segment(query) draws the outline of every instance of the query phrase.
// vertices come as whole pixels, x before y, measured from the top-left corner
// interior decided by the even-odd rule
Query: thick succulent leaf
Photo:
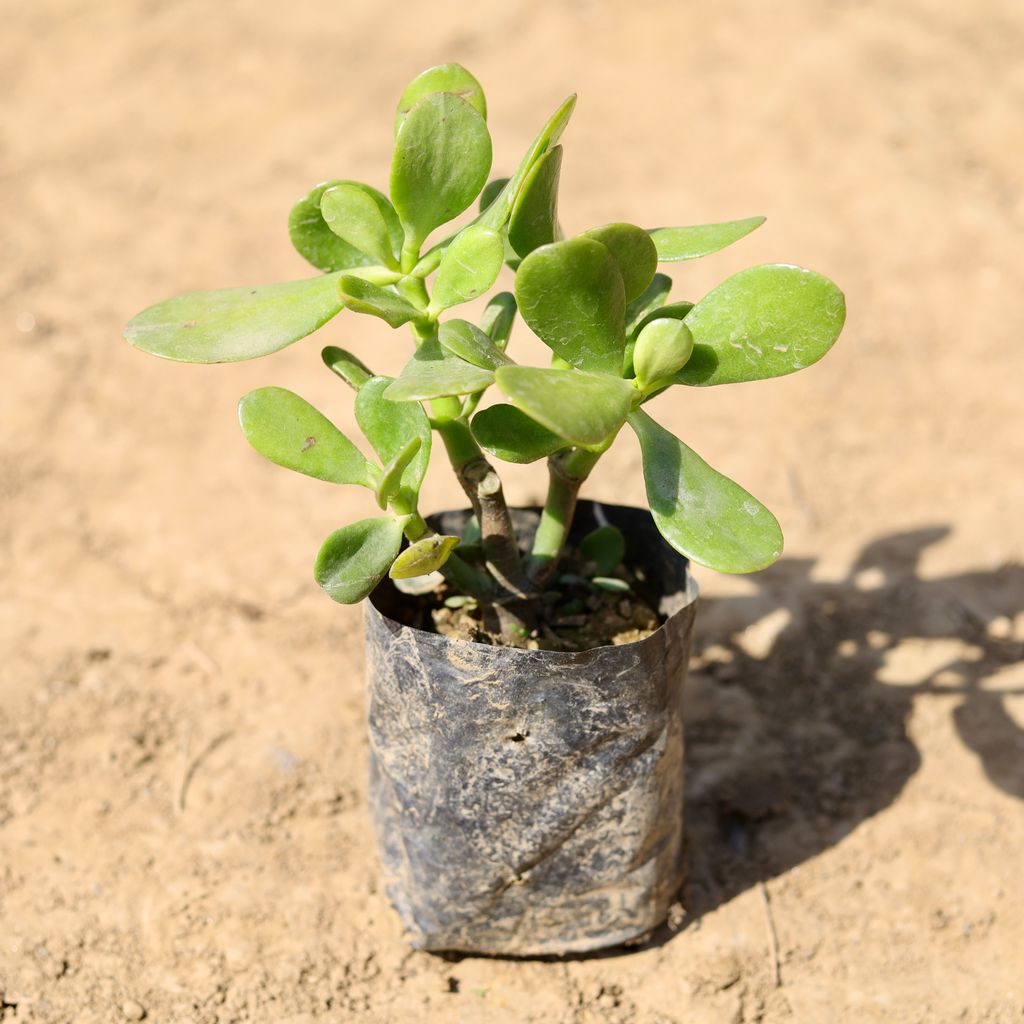
[[[512,209],[508,226],[508,237],[513,249],[522,258],[539,247],[556,241],[558,187],[563,151],[559,144],[546,152],[532,167],[526,177]]]
[[[711,467],[693,451],[638,408],[630,414],[629,421],[640,440],[648,502],[657,528],[673,548],[695,562],[723,572],[746,573],[763,569],[777,560],[782,553],[783,539],[779,524],[770,511],[740,486]]]
[[[579,445],[597,445],[614,433],[625,420],[636,392],[630,382],[612,376],[581,371],[513,366],[505,366],[495,372],[496,384],[515,406],[542,425],[566,440]]]
[[[366,189],[349,184],[340,184],[326,190],[321,199],[321,212],[325,222],[334,234],[368,257],[371,263],[386,266],[393,269],[398,269],[397,255],[401,250],[401,241],[396,254],[388,223],[381,208],[381,199],[390,209],[390,205],[384,196],[374,197]],[[397,222],[397,216],[391,207],[392,218]]]
[[[685,318],[693,308],[694,304],[686,300],[662,306],[651,311],[638,322],[631,332],[626,343],[623,367],[623,377],[631,377],[635,376],[634,365],[634,351],[639,333],[649,325],[659,319],[670,319],[681,320]]]
[[[501,292],[490,299],[481,318],[480,327],[494,342],[502,351],[506,349],[517,311],[517,306],[514,294],[507,292]]]
[[[506,177],[502,177],[493,179],[487,183],[480,195],[478,203],[479,213],[485,211],[495,200],[500,195],[510,179]]]
[[[504,257],[504,243],[498,232],[488,228],[470,226],[456,236],[441,260],[433,286],[429,311],[434,315],[453,306],[470,301],[486,292],[494,283],[501,269]]]
[[[385,467],[391,465],[413,438],[421,443],[400,474],[400,485],[395,493],[402,511],[412,511],[416,506],[418,494],[429,463],[432,435],[429,421],[421,405],[417,402],[394,401],[385,397],[385,392],[392,383],[392,377],[375,376],[361,387],[355,401],[355,414],[357,423]]]
[[[528,325],[561,359],[582,369],[618,375],[621,371],[624,346],[624,294],[621,273],[609,249],[598,241],[583,236],[541,247],[524,259],[516,275],[515,289],[519,309]]]
[[[669,227],[653,229],[649,233],[656,247],[659,261],[665,262],[687,260],[701,257],[718,251],[747,235],[765,222],[765,217],[760,216],[728,222],[685,227]]]
[[[314,573],[316,581],[336,602],[353,605],[368,596],[387,573],[399,552],[403,534],[401,521],[391,516],[361,520],[334,532],[326,539],[316,558]]]
[[[381,318],[392,327],[396,328],[408,322],[422,318],[425,314],[395,292],[383,287],[350,275],[342,275],[338,282],[340,298],[349,309]]]
[[[255,450],[278,465],[329,482],[341,484],[358,484],[372,489],[376,483],[377,471],[348,438],[314,407],[293,392],[279,387],[265,387],[254,390],[241,399],[238,409],[239,420],[244,435]]]
[[[670,278],[660,273],[656,273],[650,283],[642,294],[628,303],[625,314],[627,335],[631,334],[643,318],[664,305],[671,289],[672,282]]]
[[[391,197],[405,230],[409,247],[417,249],[431,231],[455,217],[471,204],[486,182],[492,159],[491,141],[483,117],[464,100],[450,93],[431,93],[418,101],[410,111],[396,139],[390,182]]]
[[[492,370],[509,363],[509,359],[480,328],[465,320],[453,319],[439,325],[438,338],[442,346],[450,352],[474,366]]]
[[[424,97],[432,93],[452,93],[469,103],[485,120],[487,115],[486,102],[482,87],[478,81],[467,69],[456,63],[447,63],[430,68],[418,75],[405,89],[399,101],[396,112],[394,130],[397,135],[411,109]]]
[[[606,525],[596,529],[587,535],[580,544],[580,553],[584,559],[595,564],[597,577],[607,577],[623,560],[625,553],[625,539],[621,531],[613,525]]]
[[[574,93],[564,101],[545,124],[523,157],[516,171],[493,201],[486,208],[476,222],[498,230],[507,223],[515,202],[526,178],[535,163],[557,144],[570,119],[576,103],[576,97]]]
[[[446,350],[436,339],[423,343],[403,369],[400,375],[386,390],[386,397],[393,401],[423,401],[442,397],[468,394],[484,389],[493,382],[494,375],[492,371],[476,367]]]
[[[322,360],[329,369],[357,391],[374,376],[373,372],[353,354],[336,346],[327,346],[321,351]]]
[[[342,304],[338,291],[337,273],[293,282],[192,293],[169,299],[147,308],[133,318],[125,329],[125,339],[136,348],[164,358],[193,363],[217,363],[251,359],[277,351],[315,331],[340,311]]]
[[[328,189],[344,185],[361,190],[376,202],[387,223],[393,249],[401,249],[403,234],[397,215],[384,195],[370,186],[354,181],[337,179],[318,184],[292,208],[289,218],[289,231],[292,242],[297,251],[313,265],[324,271],[334,271],[372,265],[375,261],[334,233],[324,219],[321,209],[322,197]]]
[[[633,354],[633,363],[637,380],[645,389],[654,383],[668,379],[683,367],[692,354],[694,342],[691,333],[683,319],[659,318],[649,323],[639,332]]]
[[[422,442],[419,436],[414,436],[406,442],[392,460],[384,466],[378,483],[375,489],[375,497],[380,508],[387,509],[389,502],[399,494],[401,487],[403,474],[421,448]],[[409,506],[404,505],[398,511],[408,514]]]
[[[583,234],[605,245],[611,253],[620,271],[623,281],[625,300],[628,304],[643,294],[653,280],[657,265],[657,254],[654,244],[647,232],[637,226],[626,223],[615,223],[589,230]]]
[[[506,404],[497,404],[481,411],[472,419],[472,430],[479,444],[488,452],[505,461],[522,464],[531,463],[555,453],[566,446],[565,440],[535,421],[514,406]]]
[[[681,384],[704,386],[765,379],[793,373],[820,360],[837,339],[845,321],[845,298],[837,286],[822,275],[795,266],[775,264],[750,268],[726,280],[693,307],[685,319],[695,341],[693,356],[676,377]]]
[[[435,571],[442,567],[460,541],[459,537],[434,534],[423,538],[411,544],[394,561],[389,573],[392,579],[408,579],[422,576]]]

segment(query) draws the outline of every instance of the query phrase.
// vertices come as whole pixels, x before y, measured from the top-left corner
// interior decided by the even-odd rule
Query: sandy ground
[[[1007,1022],[1024,1020],[1024,589],[1022,507],[1024,12],[1018,0],[644,3],[393,4],[79,0],[2,1],[0,44],[0,328],[3,392],[0,415],[0,1020],[93,1023],[139,1018],[162,1022],[333,1021],[595,1024],[737,1024],[741,1022]],[[851,312],[843,341],[818,368],[785,380],[660,398],[657,413],[715,465],[734,475],[777,511],[789,537],[785,560],[756,579],[730,580],[706,572],[690,698],[688,776],[691,882],[672,924],[640,950],[566,962],[446,960],[408,950],[379,886],[365,803],[360,611],[332,605],[310,581],[311,556],[330,529],[370,512],[370,499],[277,470],[249,451],[233,420],[236,397],[260,383],[293,387],[349,426],[348,395],[320,368],[315,340],[259,362],[212,368],[165,365],[118,340],[125,319],[146,304],[184,290],[303,276],[283,227],[289,204],[312,183],[334,175],[386,181],[392,106],[403,83],[423,67],[451,58],[468,64],[488,88],[498,170],[510,167],[548,112],[574,88],[582,97],[566,141],[562,217],[570,232],[619,218],[653,226],[768,214],[767,226],[731,250],[676,270],[677,295],[694,298],[743,265],[782,259],[821,269],[845,287]],[[342,315],[319,336],[363,352],[385,373],[403,362],[407,343],[365,319]],[[595,476],[590,496],[641,502],[637,448],[624,437]],[[428,509],[460,503],[441,465],[426,494]],[[512,498],[536,500],[537,474],[509,474]],[[777,936],[779,984],[773,979],[769,918]]]

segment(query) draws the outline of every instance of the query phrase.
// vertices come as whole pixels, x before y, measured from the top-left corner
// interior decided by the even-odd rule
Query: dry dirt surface
[[[1024,1020],[1024,557],[1021,399],[1024,374],[1024,9],[1019,0],[723,0],[714,4],[521,1],[399,4],[5,0],[0,1],[0,359],[0,1019],[4,1022],[425,1022],[429,1024],[739,1024],[743,1022],[1018,1022]],[[819,367],[783,380],[660,397],[657,413],[712,463],[739,479],[778,513],[789,537],[786,558],[756,579],[726,579],[705,571],[687,726],[690,885],[668,926],[638,949],[561,962],[446,959],[408,950],[380,887],[366,807],[360,610],[333,605],[310,580],[311,557],[331,529],[372,512],[370,497],[285,473],[249,451],[234,422],[237,396],[262,383],[292,387],[351,427],[348,393],[319,366],[318,343],[344,343],[391,373],[405,360],[408,344],[381,325],[344,313],[316,338],[266,360],[211,368],[163,364],[120,342],[122,324],[142,306],[181,291],[304,276],[283,226],[290,204],[315,181],[340,176],[386,182],[392,105],[409,77],[443,59],[467,63],[489,91],[496,172],[510,167],[549,111],[573,89],[582,97],[566,141],[561,215],[568,232],[613,220],[689,224],[766,213],[766,226],[722,254],[675,268],[676,296],[695,298],[742,266],[783,259],[820,269],[846,288],[850,314],[843,341]],[[623,436],[594,476],[590,497],[642,502],[636,445]],[[428,510],[461,504],[441,465],[425,495]],[[522,470],[507,477],[515,501],[536,501],[539,475]],[[513,343],[529,357],[542,351],[521,327]]]

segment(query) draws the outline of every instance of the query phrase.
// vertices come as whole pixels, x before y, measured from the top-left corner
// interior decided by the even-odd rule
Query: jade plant
[[[695,302],[670,298],[672,282],[657,266],[714,254],[760,226],[762,217],[698,226],[645,229],[628,223],[611,223],[565,238],[556,214],[563,134],[576,102],[572,95],[550,116],[511,177],[488,181],[493,155],[484,94],[477,80],[457,63],[427,69],[404,90],[396,109],[389,195],[356,180],[331,180],[314,187],[291,211],[289,226],[293,246],[321,273],[305,280],[189,294],[150,307],[131,320],[125,335],[130,344],[158,356],[200,364],[266,356],[311,334],[345,309],[411,330],[412,355],[396,379],[374,373],[356,355],[332,345],[322,349],[323,363],[355,392],[355,418],[373,454],[369,457],[308,402],[286,389],[263,386],[239,402],[240,425],[251,446],[276,464],[332,483],[362,486],[372,491],[382,514],[340,527],[325,540],[315,561],[315,579],[336,602],[358,603],[388,575],[407,590],[442,578],[448,600],[521,611],[501,619],[510,643],[522,629],[522,607],[549,585],[566,545],[579,489],[626,424],[639,440],[649,509],[667,543],[692,561],[731,574],[763,569],[781,556],[782,536],[777,519],[753,496],[711,466],[646,412],[646,403],[667,390],[684,402],[687,389],[765,379],[791,373],[818,361],[835,342],[845,319],[844,295],[828,278],[795,266],[770,263],[741,271]],[[423,517],[418,498],[436,434],[474,512],[464,536],[438,535]],[[548,488],[540,522],[528,548],[517,533],[492,458],[514,463],[547,462]],[[622,539],[609,527],[586,539],[582,556],[597,574],[610,574],[622,556]],[[549,366],[522,366],[508,350],[517,314],[552,353]],[[514,290],[493,294],[475,323],[453,311],[491,291],[506,263],[514,272]],[[479,199],[479,214],[431,242],[434,234]],[[501,399],[485,407],[480,400],[493,389]]]

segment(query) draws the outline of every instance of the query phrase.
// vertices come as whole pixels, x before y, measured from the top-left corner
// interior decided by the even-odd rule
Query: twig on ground
[[[187,792],[193,778],[201,763],[220,746],[234,734],[229,730],[215,737],[210,742],[193,760],[189,761],[189,754],[191,746],[191,729],[185,740],[185,768],[179,789],[178,798],[178,812],[184,812],[186,803]]]
[[[777,933],[768,891],[764,881],[759,881],[758,887],[764,909],[769,943],[769,964],[772,983],[775,988],[781,987],[781,979]]]

